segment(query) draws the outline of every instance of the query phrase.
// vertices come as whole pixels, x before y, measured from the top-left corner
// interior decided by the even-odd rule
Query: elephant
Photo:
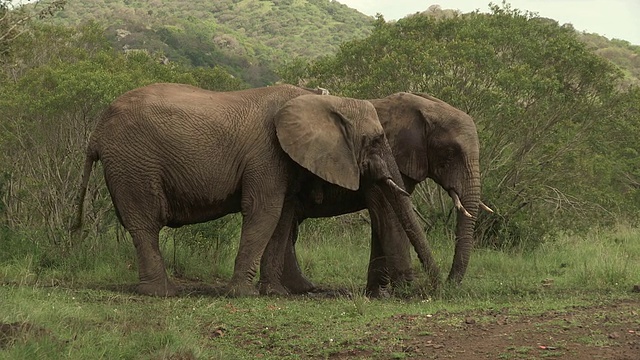
[[[455,253],[448,280],[460,284],[466,271],[473,245],[473,231],[479,208],[494,212],[480,200],[479,141],[474,121],[469,115],[439,99],[423,93],[411,93],[401,92],[379,99],[368,100],[374,105],[385,132],[403,179],[404,187],[410,194],[419,183],[430,177],[450,195],[457,210],[457,216]],[[283,236],[287,238],[287,248],[282,252],[284,267],[279,273],[280,281],[290,293],[304,293],[316,291],[315,285],[303,275],[298,264],[294,246],[297,238],[298,226],[304,219],[333,216],[369,208],[372,229],[371,252],[365,294],[374,297],[379,296],[388,283],[399,284],[413,280],[410,254],[406,239],[394,218],[384,215],[391,211],[385,203],[371,205],[361,191],[352,191],[325,183],[308,189],[301,196],[298,209]],[[267,272],[273,269],[263,269],[262,276],[272,276]]]
[[[89,137],[73,229],[81,228],[83,204],[90,175],[95,162],[101,161],[107,187],[119,221],[130,234],[136,250],[139,280],[137,291],[142,294],[160,296],[175,296],[179,288],[168,278],[159,247],[159,232],[164,226],[175,227],[209,221],[239,211],[242,215],[240,241],[233,272],[224,292],[230,296],[256,295],[258,291],[253,283],[257,266],[268,244],[269,253],[284,251],[287,238],[280,235],[298,206],[299,192],[316,179],[352,191],[361,190],[368,200],[383,196],[390,204],[426,269],[437,272],[433,258],[412,208],[409,196],[399,185],[402,179],[374,107],[366,101],[315,93],[307,89],[289,85],[282,85],[227,92],[214,92],[183,84],[158,83],[132,90],[120,96],[107,108]],[[287,293],[277,277],[263,276],[260,283],[259,293]],[[267,272],[278,273],[282,267],[279,255],[260,264]],[[268,266],[280,267],[272,272]]]

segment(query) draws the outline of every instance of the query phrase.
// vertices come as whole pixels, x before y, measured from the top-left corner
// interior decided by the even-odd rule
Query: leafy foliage
[[[44,19],[54,15],[55,12],[61,10],[67,2],[64,0],[36,1],[30,9],[24,6],[20,6],[16,9],[11,0],[0,0],[0,60],[9,53],[9,44],[23,33],[30,21],[34,18]]]
[[[3,72],[8,80],[0,88],[0,149],[0,166],[3,170],[0,214],[9,227],[43,229],[51,240],[57,242],[63,236],[74,202],[86,140],[96,120],[105,107],[118,96],[131,89],[155,82],[180,82],[215,90],[229,90],[242,88],[247,86],[220,68],[192,69],[173,63],[166,65],[144,51],[121,53],[113,51],[102,34],[102,29],[95,23],[76,29],[47,25],[39,25],[31,28],[29,33],[15,39],[11,45],[14,50]],[[95,188],[90,191],[93,207],[88,210],[92,230],[98,231],[114,224],[115,220],[104,184],[99,182],[100,174],[96,171]]]
[[[152,52],[162,52],[169,60],[192,66],[224,66],[226,70],[255,86],[268,84],[278,80],[272,70],[274,66],[294,57],[310,58],[335,52],[342,42],[365,36],[370,32],[372,19],[335,1],[325,0],[219,0],[215,1],[159,0],[146,1],[134,0],[114,1],[100,0],[72,1],[52,19],[55,23],[67,25],[78,25],[90,19],[109,26],[108,35],[114,47],[120,49],[146,49]]]
[[[514,241],[536,244],[558,231],[575,231],[595,225],[611,224],[623,216],[627,218],[637,216],[637,158],[638,144],[630,138],[639,136],[637,90],[622,93],[619,86],[622,75],[610,62],[593,54],[577,37],[574,29],[503,6],[491,5],[491,14],[474,13],[438,18],[417,14],[389,24],[379,17],[371,37],[345,43],[336,55],[323,57],[305,66],[300,63],[290,66],[281,73],[289,83],[304,81],[310,86],[322,86],[342,95],[361,98],[376,98],[400,91],[428,92],[467,112],[476,119],[481,139],[484,197],[498,211],[496,215],[482,215],[479,224],[479,235],[485,245],[502,246]],[[622,129],[628,136],[619,137]]]
[[[86,139],[102,109],[117,96],[130,89],[156,81],[184,82],[215,90],[228,90],[274,82],[280,78],[271,70],[286,63],[278,75],[285,81],[329,88],[333,93],[362,98],[382,97],[397,91],[426,91],[472,114],[480,129],[485,201],[498,211],[498,215],[481,217],[479,236],[485,244],[499,247],[511,242],[536,244],[558,231],[573,231],[637,218],[640,195],[639,146],[640,92],[636,84],[638,47],[619,40],[611,41],[593,34],[577,34],[573,28],[504,6],[491,6],[491,14],[463,14],[433,6],[425,12],[396,22],[375,21],[332,0],[225,0],[209,2],[123,0],[70,2],[60,11],[63,1],[52,0],[10,11],[9,2],[0,1],[0,220],[6,227],[44,232],[58,242],[72,205]],[[452,220],[448,198],[432,185],[422,186],[414,198],[438,234],[445,233]],[[96,179],[90,192],[89,227],[96,233],[116,223],[104,186]],[[214,242],[230,233],[238,218],[211,228],[201,225],[188,230],[195,238]],[[51,24],[73,24],[68,27]]]

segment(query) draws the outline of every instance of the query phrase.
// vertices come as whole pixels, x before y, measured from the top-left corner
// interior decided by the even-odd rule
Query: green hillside
[[[365,37],[371,32],[373,19],[337,2],[328,0],[214,0],[202,1],[174,0],[91,0],[77,1],[69,0],[65,7],[52,18],[47,20],[57,24],[76,25],[90,21],[95,21],[107,27],[107,35],[115,47],[127,51],[133,49],[145,49],[153,53],[162,53],[171,61],[197,66],[223,65],[233,73],[253,85],[260,85],[274,81],[273,67],[298,57],[311,58],[336,52],[340,44],[351,39]]]
[[[603,36],[591,33],[587,34],[579,34],[579,38],[586,43],[588,47],[598,55],[607,59],[616,65],[625,74],[625,83],[628,84],[640,85],[640,45],[631,45],[628,41],[616,39],[610,40]]]
[[[57,24],[76,25],[90,21],[96,21],[107,28],[107,34],[114,47],[127,51],[134,49],[144,49],[152,53],[163,54],[167,60],[187,65],[200,66],[222,65],[235,75],[255,86],[267,84],[277,80],[274,69],[297,58],[311,59],[323,55],[334,54],[341,44],[349,40],[366,38],[373,30],[373,19],[336,1],[326,0],[218,0],[198,1],[176,0],[90,0],[78,1],[71,0],[54,17],[46,20]],[[613,62],[624,72],[627,84],[640,84],[640,47],[621,40],[610,40],[597,34],[578,33],[579,37],[597,54]],[[440,18],[446,18],[461,15],[458,11],[425,4],[426,9],[422,14]]]

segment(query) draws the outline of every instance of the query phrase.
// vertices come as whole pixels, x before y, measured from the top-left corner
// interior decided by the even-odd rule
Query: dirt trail
[[[611,359],[640,360],[640,298],[613,304],[585,307],[575,307],[559,312],[548,312],[537,316],[511,315],[509,309],[470,312],[453,316],[445,312],[440,312],[430,316],[396,315],[371,328],[371,337],[361,340],[363,345],[377,344],[385,349],[386,358],[438,359]],[[370,353],[366,350],[346,350],[331,354],[333,359],[362,358],[382,358],[378,353]]]

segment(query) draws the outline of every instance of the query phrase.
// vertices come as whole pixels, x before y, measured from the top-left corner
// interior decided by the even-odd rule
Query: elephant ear
[[[324,180],[351,190],[355,190],[359,188],[360,173],[354,145],[352,141],[352,128],[351,121],[338,111],[335,106],[342,99],[329,95],[302,95],[287,102],[276,114],[275,121],[277,136],[283,150],[296,162]]]
[[[393,153],[400,172],[414,180],[420,182],[427,178],[429,167],[427,155],[427,130],[430,126],[430,119],[424,112],[410,105],[411,106],[404,106],[399,112],[389,111],[387,116],[393,117],[392,121],[388,121],[385,127],[386,134],[392,147]]]

